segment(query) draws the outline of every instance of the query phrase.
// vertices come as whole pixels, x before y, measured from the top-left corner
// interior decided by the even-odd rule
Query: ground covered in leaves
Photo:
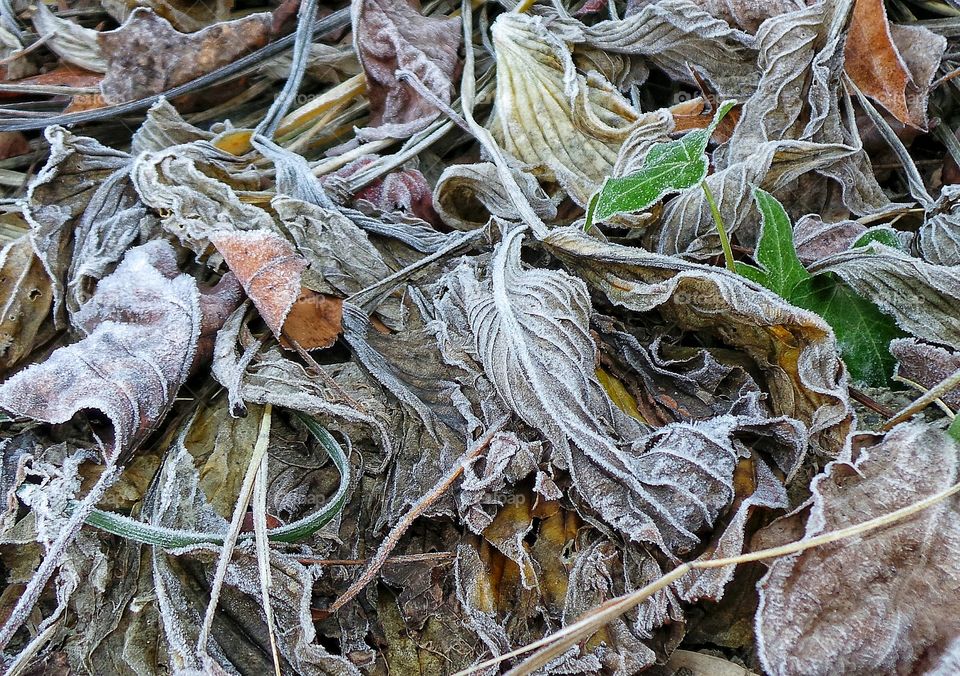
[[[954,0],[542,0],[285,2],[148,0],[0,1],[0,575],[0,649],[7,674],[742,674],[951,674],[960,672],[960,423],[952,423],[960,398],[960,84],[960,4]]]

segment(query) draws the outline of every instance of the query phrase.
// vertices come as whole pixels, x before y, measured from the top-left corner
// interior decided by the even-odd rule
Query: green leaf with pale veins
[[[889,351],[890,341],[905,334],[897,327],[895,321],[870,301],[860,296],[834,274],[811,275],[804,267],[796,254],[792,227],[783,206],[771,194],[755,188],[754,196],[762,217],[762,228],[755,254],[759,267],[737,262],[736,268],[739,273],[751,280],[768,288],[795,305],[818,314],[833,328],[842,357],[854,381],[873,385],[886,385],[896,362]]]
[[[646,156],[643,167],[636,173],[623,177],[607,179],[601,189],[593,196],[588,207],[586,219],[587,228],[595,221],[602,221],[618,213],[629,213],[641,211],[656,203],[668,194],[681,191],[698,185],[706,176],[709,164],[706,152],[708,142],[717,125],[736,103],[732,101],[726,101],[719,106],[713,119],[708,127],[689,132],[679,139],[653,145]]]

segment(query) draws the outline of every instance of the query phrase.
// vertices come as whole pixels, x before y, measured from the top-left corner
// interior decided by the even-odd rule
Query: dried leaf
[[[954,595],[942,593],[960,583],[957,552],[960,547],[955,497],[869,535],[812,548],[794,556],[775,560],[760,586],[761,602],[757,617],[758,653],[766,672],[776,674],[879,673],[948,673],[945,660],[952,659],[950,645],[959,630]],[[944,433],[920,423],[904,423],[893,430],[878,444],[830,464],[812,483],[812,505],[804,539],[880,517],[945,489],[957,480],[958,446]]]
[[[198,255],[204,254],[210,245],[210,236],[221,231],[274,230],[274,222],[267,212],[255,206],[244,203],[238,197],[234,186],[253,187],[259,183],[259,176],[250,170],[247,162],[218,149],[206,141],[198,141],[153,152],[143,152],[135,158],[131,171],[131,179],[143,203],[161,213],[161,226]]]
[[[47,360],[18,373],[0,386],[0,405],[6,410],[50,423],[65,423],[81,410],[93,408],[102,411],[114,426],[108,457],[132,449],[163,418],[193,364],[202,322],[201,294],[192,278],[178,274],[174,252],[168,243],[157,241],[129,251],[117,271],[100,282],[97,293],[74,318],[87,335],[80,342],[58,349]],[[228,278],[207,299],[215,305],[236,303],[236,282]]]
[[[926,107],[931,81],[947,45],[947,39],[921,26],[893,26],[888,21],[882,0],[855,0],[844,52],[844,69],[862,92],[882,104],[899,122],[925,131],[927,127]],[[898,48],[898,41],[914,52],[915,70],[911,69]],[[899,41],[894,36],[894,30],[899,35]]]
[[[64,290],[72,257],[71,238],[73,229],[106,178],[129,165],[130,157],[125,153],[105,147],[92,138],[77,136],[60,127],[49,127],[44,131],[50,146],[50,156],[27,190],[24,216],[31,228],[31,239],[37,254],[53,282],[54,300],[54,316],[59,319],[64,300]]]
[[[891,342],[890,351],[897,360],[896,375],[918,384],[928,390],[960,370],[960,354],[952,350],[911,339],[899,339]],[[942,397],[943,401],[955,409],[960,408],[960,391],[955,390]]]
[[[588,333],[589,297],[584,283],[560,271],[522,269],[519,259],[522,232],[515,229],[504,238],[491,261],[487,279],[477,280],[476,272],[464,267],[455,273],[475,341],[473,349],[500,397],[514,413],[541,432],[559,454],[553,461],[569,471],[580,496],[607,521],[636,541],[652,542],[668,553],[687,550],[698,542],[696,531],[709,525],[732,497],[731,479],[736,457],[729,440],[736,421],[723,417],[702,425],[676,424],[643,436],[643,428],[613,406],[595,377],[594,347]],[[689,473],[695,465],[704,471],[696,477]]]
[[[187,33],[193,33],[213,23],[227,20],[234,5],[234,0],[216,0],[198,3],[187,0],[101,0],[102,7],[119,23],[123,23],[136,8],[143,7],[151,9],[158,15],[169,21],[177,30]]]
[[[499,178],[496,166],[491,163],[457,164],[446,167],[437,182],[434,194],[434,201],[440,217],[447,226],[463,231],[481,228],[493,217],[516,220],[516,212],[510,197]],[[514,170],[513,175],[535,213],[543,220],[550,221],[557,217],[556,204],[543,192],[533,175]]]
[[[639,312],[659,311],[686,330],[706,331],[719,337],[727,344],[744,350],[764,373],[774,415],[791,416],[807,425],[812,446],[832,455],[842,448],[852,418],[847,396],[846,381],[832,332],[819,317],[791,306],[770,292],[751,284],[743,278],[720,269],[683,262],[675,258],[633,248],[599,242],[574,229],[568,228],[551,233],[544,241],[550,250],[615,304]]]
[[[101,91],[106,103],[113,104],[140,99],[162,92],[207,73],[265,45],[270,39],[272,23],[271,13],[252,14],[237,20],[215,24],[196,33],[180,33],[166,20],[150,9],[137,7],[121,26],[114,30],[97,34],[100,48],[106,61],[106,76],[101,85]]]
[[[286,318],[301,292],[301,272],[307,267],[307,263],[286,240],[273,232],[256,230],[241,232],[220,232],[212,235],[209,240],[216,247],[275,336],[280,338]]]
[[[576,73],[569,49],[559,38],[549,31],[543,18],[514,13],[506,13],[498,17],[491,29],[493,44],[498,58],[495,109],[491,130],[498,143],[521,162],[532,166],[534,175],[548,181],[557,180],[577,203],[584,205],[603,179],[610,174],[619,148],[640,116],[614,87],[595,73],[588,77]]]
[[[50,278],[37,258],[27,235],[8,243],[0,252],[0,372],[6,371],[16,364],[32,350],[43,327],[43,322],[49,318],[53,297]]]
[[[352,4],[354,47],[367,78],[371,112],[370,127],[362,131],[362,136],[368,140],[383,138],[405,138],[424,128],[439,115],[439,110],[427,99],[397,77],[397,70],[411,71],[431,93],[448,105],[451,101],[462,32],[459,18],[437,18],[422,16],[418,0],[362,0]]]
[[[98,42],[98,32],[54,15],[47,6],[41,3],[37,5],[31,20],[40,38],[48,37],[46,45],[65,61],[92,72],[101,73],[107,72],[107,62],[101,52]]]
[[[342,332],[343,300],[336,296],[316,292],[302,287],[299,294],[292,306],[283,325],[284,336],[307,350],[330,348]],[[285,345],[286,340],[280,342]]]

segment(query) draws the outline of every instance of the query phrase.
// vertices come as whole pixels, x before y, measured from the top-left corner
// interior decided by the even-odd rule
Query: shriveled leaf
[[[708,159],[705,154],[708,142],[716,126],[733,106],[734,102],[726,102],[718,108],[710,125],[703,129],[689,132],[677,140],[655,144],[649,148],[642,167],[636,172],[626,176],[607,179],[600,190],[591,201],[587,214],[587,226],[596,221],[603,221],[617,213],[643,211],[669,194],[697,186],[706,176],[708,168]]]
[[[950,673],[951,644],[959,630],[955,595],[943,592],[960,584],[957,501],[956,496],[868,535],[809,549],[795,556],[775,560],[760,586],[761,601],[756,624],[758,652],[766,672],[776,674],[887,673]],[[918,422],[901,424],[879,443],[830,464],[812,483],[813,499],[804,539],[880,517],[941,491],[957,481],[958,447],[945,433]],[[938,665],[949,670],[937,672]]]
[[[570,472],[578,493],[593,510],[634,540],[654,543],[668,553],[687,550],[698,542],[696,531],[710,524],[732,497],[731,479],[736,455],[728,439],[736,423],[730,417],[701,425],[675,424],[643,436],[643,427],[613,406],[595,377],[594,347],[588,332],[589,296],[585,284],[563,272],[522,268],[519,259],[522,232],[514,229],[497,248],[485,279],[477,279],[473,270],[461,269],[457,276],[475,343],[473,349],[500,397],[514,413],[543,434],[561,456],[554,460]],[[688,472],[695,466],[709,469],[695,477]]]
[[[28,237],[24,236],[7,244],[0,252],[0,372],[6,371],[16,364],[32,350],[52,307],[53,294],[50,279],[36,255]]]
[[[47,38],[47,46],[66,62],[92,72],[103,73],[107,71],[107,63],[98,44],[98,31],[85,28],[74,22],[54,15],[46,5],[39,3],[31,19],[34,27],[41,38]]]
[[[196,33],[182,33],[171,26],[170,22],[150,9],[136,8],[119,28],[98,34],[99,45],[106,63],[106,76],[101,85],[101,92],[106,102],[112,104],[143,98],[159,93],[209,72],[265,45],[270,38],[273,17],[268,13],[252,14],[237,20],[215,24]]]
[[[639,312],[658,311],[687,330],[705,331],[746,352],[764,374],[774,415],[788,415],[808,425],[811,444],[830,454],[838,453],[849,429],[851,412],[846,391],[846,377],[841,367],[837,346],[828,325],[813,314],[796,309],[771,292],[758,289],[739,276],[711,266],[703,266],[635,248],[603,243],[573,229],[568,228],[551,233],[544,241],[550,251],[615,304]]]
[[[497,18],[491,30],[498,61],[495,113],[490,129],[500,145],[520,161],[532,166],[534,175],[548,181],[557,181],[578,204],[585,205],[601,181],[610,174],[620,145],[640,116],[611,84],[596,74],[586,77],[576,74],[569,48],[563,41],[549,31],[543,18],[514,13],[504,13]],[[561,144],[551,139],[564,139]]]
[[[490,163],[452,165],[445,168],[436,184],[434,199],[438,213],[445,224],[458,230],[470,230],[483,227],[492,216],[504,219],[516,219],[516,212],[509,194],[498,177],[496,165]],[[544,194],[534,177],[522,171],[514,171],[514,177],[534,211],[542,220],[551,221],[557,216],[556,204]]]
[[[921,26],[894,26],[889,23],[882,0],[855,0],[844,52],[844,69],[862,92],[880,103],[901,123],[923,130],[927,128],[926,112],[930,83],[947,45],[945,38]],[[913,73],[900,51],[893,30],[898,32],[901,42],[919,57],[922,51],[924,63],[915,63],[919,72]]]
[[[270,231],[216,232],[209,240],[216,247],[275,336],[280,337],[288,313],[300,294],[301,284],[301,274],[308,265],[287,240]]]
[[[438,18],[422,16],[418,0],[361,0],[352,4],[353,36],[355,49],[367,78],[371,110],[370,128],[363,131],[364,138],[404,138],[422,129],[439,115],[440,111],[414,88],[397,77],[396,70],[411,71],[432,94],[448,105],[452,98],[462,32],[459,18]]]
[[[161,226],[198,255],[205,254],[210,244],[210,236],[220,231],[261,230],[273,230],[274,221],[265,210],[241,201],[236,192],[240,187],[253,188],[259,184],[259,177],[248,169],[247,163],[203,141],[190,143],[153,152],[142,152],[134,161],[131,171],[131,179],[143,203],[161,213]]]
[[[193,279],[179,274],[174,253],[169,244],[159,241],[129,251],[115,273],[101,281],[97,293],[74,318],[87,335],[80,342],[58,349],[47,360],[18,373],[0,386],[0,408],[50,423],[64,423],[84,408],[101,410],[112,423],[113,435],[107,454],[115,458],[118,453],[131,450],[163,418],[193,364],[201,331],[203,302],[215,307],[237,303],[236,282],[229,277],[204,301]]]
[[[60,127],[48,127],[45,132],[50,148],[50,156],[27,190],[24,215],[31,228],[31,238],[38,255],[53,283],[55,317],[59,318],[63,302],[67,273],[72,258],[71,239],[74,227],[107,177],[129,165],[130,158],[128,154],[104,146],[94,139],[75,135]]]

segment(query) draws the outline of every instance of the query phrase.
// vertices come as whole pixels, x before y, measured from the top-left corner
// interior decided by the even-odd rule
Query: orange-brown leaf
[[[210,241],[216,247],[274,335],[279,337],[289,312],[300,294],[301,286],[301,273],[306,267],[306,261],[298,255],[291,244],[275,233],[264,230],[246,231],[221,231],[211,236]]]
[[[284,338],[288,338],[307,350],[324,349],[332,346],[342,331],[343,300],[336,296],[320,293],[303,287],[299,296],[292,306],[283,326]],[[287,340],[282,339],[281,343],[286,347]]]

